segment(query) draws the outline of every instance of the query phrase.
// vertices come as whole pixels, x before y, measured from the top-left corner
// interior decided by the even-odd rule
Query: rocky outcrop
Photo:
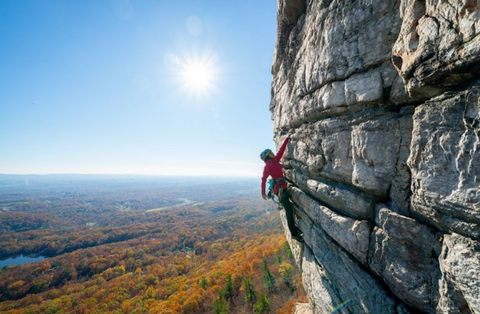
[[[475,0],[452,1],[442,0],[401,0],[400,15],[403,21],[399,37],[393,48],[392,55],[392,61],[402,77],[410,94],[415,98],[426,99],[451,89],[467,85],[480,75],[480,28],[479,3]]]
[[[294,129],[284,162],[299,225],[304,235],[305,243],[291,242],[313,313],[328,313],[343,304],[341,313],[480,313],[480,141],[480,2],[473,0],[454,1],[448,0],[278,0],[278,21],[277,42],[272,68],[272,96],[270,106],[274,123],[274,139],[279,145],[290,129]]]
[[[307,303],[297,303],[295,306],[294,314],[313,314],[312,310],[311,309],[309,304]]]

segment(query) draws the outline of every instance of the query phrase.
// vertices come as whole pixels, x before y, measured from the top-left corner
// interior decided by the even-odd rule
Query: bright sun
[[[181,57],[175,59],[175,71],[179,80],[180,86],[180,91],[185,95],[191,96],[202,99],[211,96],[219,91],[217,86],[220,70],[217,56],[212,50],[207,50],[202,53],[194,52],[186,53]]]
[[[220,77],[222,76],[223,71],[219,63],[218,55],[210,50],[206,50],[201,53],[194,51],[186,52],[179,57],[172,53],[167,53],[164,57],[163,61],[168,71],[173,74],[174,82],[177,84],[178,90],[183,96],[201,99],[209,98],[213,95],[218,95],[221,91],[219,84]]]
[[[184,82],[187,88],[194,91],[199,92],[205,92],[212,87],[213,81],[213,74],[212,69],[205,64],[201,63],[193,63],[185,66],[182,74]]]

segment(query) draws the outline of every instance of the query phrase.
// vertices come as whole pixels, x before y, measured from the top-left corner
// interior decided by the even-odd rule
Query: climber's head
[[[266,160],[271,159],[275,158],[275,156],[271,150],[269,149],[264,150],[260,155],[260,158],[264,161],[268,161]]]

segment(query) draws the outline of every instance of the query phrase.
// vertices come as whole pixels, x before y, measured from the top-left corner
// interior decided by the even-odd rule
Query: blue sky
[[[271,76],[270,71],[276,37],[276,0],[187,0],[183,1],[141,0],[70,1],[62,0],[16,0],[0,2],[0,173],[17,174],[92,173],[260,176],[263,165],[258,156],[264,148],[274,148],[272,123],[269,110]]]

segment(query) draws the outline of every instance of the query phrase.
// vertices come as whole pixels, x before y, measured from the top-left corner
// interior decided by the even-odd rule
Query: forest
[[[300,279],[281,225],[276,204],[263,201],[259,195],[259,180],[233,179],[113,176],[102,177],[84,176],[50,176],[12,177],[0,176],[0,259],[18,256],[45,256],[43,260],[27,264],[6,266],[0,269],[0,313],[253,313],[290,313],[295,302],[305,300]]]

